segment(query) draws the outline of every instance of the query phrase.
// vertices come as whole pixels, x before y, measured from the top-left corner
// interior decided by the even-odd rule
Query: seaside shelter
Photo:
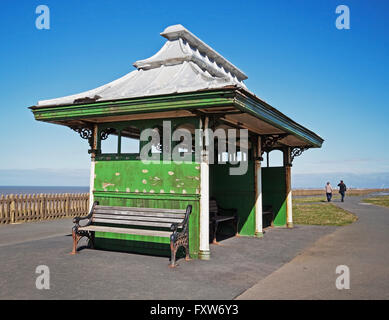
[[[263,208],[272,206],[273,214],[271,224],[275,227],[293,227],[291,184],[291,170],[293,159],[309,148],[320,148],[324,139],[286,116],[259,98],[247,88],[243,81],[248,78],[242,71],[181,25],[174,25],[166,28],[160,35],[167,39],[162,48],[152,57],[134,62],[135,70],[114,81],[89,91],[54,99],[40,101],[30,108],[36,120],[66,126],[73,130],[89,143],[91,156],[90,179],[90,204],[96,199],[101,205],[185,209],[189,203],[193,208],[189,223],[190,254],[192,258],[210,259],[210,222],[209,201],[214,198],[221,207],[237,209],[239,220],[238,231],[241,236],[263,236],[264,221]],[[128,248],[120,248],[144,252],[152,252],[167,244],[153,237],[139,239],[131,235],[128,239]],[[96,246],[103,248],[114,246],[115,234],[95,232]],[[269,167],[262,164],[273,150],[282,151],[284,165],[277,167]],[[182,162],[171,156],[175,153],[182,157]],[[141,152],[151,160],[145,162]],[[128,144],[137,149],[128,151]]]

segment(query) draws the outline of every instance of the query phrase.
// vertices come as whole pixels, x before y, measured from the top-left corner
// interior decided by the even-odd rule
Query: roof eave
[[[281,130],[296,136],[310,146],[316,148],[320,148],[324,140],[318,135],[294,121],[273,107],[246,90],[235,86],[228,86],[228,87],[190,92],[165,95],[149,96],[126,99],[108,100],[84,104],[69,104],[45,106],[33,106],[29,107],[34,114],[36,120],[40,121],[53,122],[60,120],[83,118],[102,117],[113,114],[117,115],[124,114],[166,111],[182,109],[192,109],[226,105],[233,105],[237,108],[254,116],[276,127]]]
[[[235,99],[235,103],[238,108],[260,119],[265,121],[282,130],[298,137],[314,148],[320,148],[325,140],[312,131],[299,124],[253,94],[242,88],[236,89],[237,94]]]

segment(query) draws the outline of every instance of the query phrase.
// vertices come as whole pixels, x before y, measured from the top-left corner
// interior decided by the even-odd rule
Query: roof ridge
[[[215,76],[222,77],[228,76],[233,80],[240,82],[248,78],[244,73],[221,55],[180,24],[177,25],[169,26],[160,34],[168,40],[160,50],[154,55],[147,59],[136,61],[133,65],[139,69],[150,69],[159,67],[162,65],[166,65],[179,64],[185,61],[192,61],[199,65],[201,68],[208,71]]]

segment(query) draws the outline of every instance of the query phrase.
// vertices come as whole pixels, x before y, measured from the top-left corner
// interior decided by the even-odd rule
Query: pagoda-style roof
[[[136,61],[134,65],[137,69],[114,81],[94,89],[77,94],[54,99],[39,101],[37,106],[59,105],[75,103],[79,101],[95,101],[112,100],[136,97],[178,93],[217,88],[232,85],[246,88],[242,81],[248,78],[245,74],[222,56],[181,25],[174,25],[165,29],[161,35],[168,39],[162,48],[154,55],[148,59]]]
[[[155,118],[196,117],[200,114],[219,118],[226,126],[244,128],[255,134],[264,135],[278,135],[277,146],[304,147],[321,147],[324,140],[314,133],[283,114],[259,98],[247,89],[243,81],[248,78],[243,72],[181,25],[175,25],[167,28],[160,34],[167,39],[163,47],[154,55],[148,59],[136,61],[134,65],[137,69],[122,77],[98,88],[77,94],[54,99],[39,101],[37,105],[31,107],[36,120],[69,126],[70,128],[107,122],[126,121]]]

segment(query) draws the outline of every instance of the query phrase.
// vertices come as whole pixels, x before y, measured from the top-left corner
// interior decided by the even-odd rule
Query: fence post
[[[10,204],[9,195],[6,195],[5,198],[5,211],[6,223],[9,224],[10,222]]]
[[[69,193],[66,193],[65,198],[65,215],[68,217],[70,214],[70,210],[69,212],[70,206],[70,197]]]
[[[44,220],[46,219],[46,196],[43,194],[40,195],[42,199],[41,206],[42,210],[41,212],[43,221]]]
[[[0,198],[0,224],[4,218],[5,221],[4,217],[5,219],[5,210],[4,201],[5,203],[4,199],[4,195],[1,195]]]
[[[9,197],[10,203],[9,201],[10,207],[10,223],[14,223],[15,221],[15,201],[14,196],[12,193]]]

